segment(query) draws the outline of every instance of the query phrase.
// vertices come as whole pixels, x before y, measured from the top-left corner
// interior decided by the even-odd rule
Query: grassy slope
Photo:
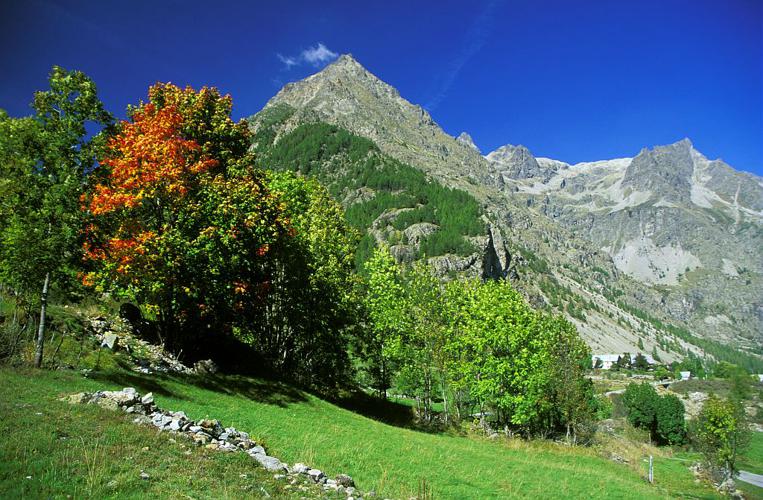
[[[291,463],[303,461],[333,474],[347,472],[367,491],[373,489],[385,495],[399,497],[415,494],[422,480],[430,486],[435,498],[585,497],[606,495],[613,498],[712,497],[712,491],[696,484],[685,466],[675,461],[659,462],[656,486],[650,486],[632,470],[595,456],[589,449],[572,449],[548,443],[487,442],[455,436],[428,434],[386,425],[340,408],[288,386],[240,377],[218,377],[206,380],[145,376],[117,370],[87,379],[71,372],[31,372],[0,369],[0,433],[14,438],[0,441],[0,497],[17,496],[25,491],[36,496],[73,491],[79,496],[91,490],[99,497],[111,492],[172,496],[180,491],[217,496],[234,496],[242,494],[237,476],[245,470],[251,474],[251,462],[240,462],[236,457],[203,455],[186,466],[180,445],[158,440],[154,431],[127,429],[133,426],[97,408],[72,409],[54,399],[57,394],[102,388],[136,387],[140,392],[153,391],[161,408],[186,411],[191,418],[209,416],[251,433],[275,455]],[[107,477],[88,485],[86,459],[67,450],[69,445],[55,437],[62,434],[102,442],[104,457],[119,456],[109,467],[117,482],[109,490]],[[140,467],[165,482],[136,480]],[[139,450],[147,443],[155,451],[145,458]],[[29,483],[22,481],[25,475],[33,475]],[[31,432],[17,432],[28,427]]]
[[[758,474],[763,474],[763,433],[755,432],[753,436],[749,447],[740,461],[739,469]]]
[[[196,449],[182,439],[172,442],[169,434],[160,434],[150,428],[134,425],[125,416],[93,406],[74,406],[55,400],[56,393],[74,388],[90,388],[100,384],[59,372],[12,372],[5,370],[0,373],[0,498],[235,498],[273,495],[282,497],[284,484],[274,480],[270,474],[255,466],[250,458],[243,454],[229,454]],[[142,470],[151,476],[147,481],[140,477]]]
[[[749,447],[739,462],[739,469],[758,474],[763,474],[763,433],[758,432],[754,433]],[[763,500],[763,488],[761,488],[738,481],[737,482],[737,487],[742,490],[748,499],[758,499]]]

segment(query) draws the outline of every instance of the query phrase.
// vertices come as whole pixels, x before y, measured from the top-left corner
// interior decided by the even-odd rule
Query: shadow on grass
[[[222,393],[280,407],[285,407],[291,404],[310,402],[304,392],[285,383],[279,381],[262,378],[255,378],[239,375],[217,375],[194,375],[184,376],[183,380],[200,388],[218,393]]]
[[[443,429],[435,425],[427,425],[416,420],[412,406],[378,398],[359,390],[357,390],[339,398],[328,400],[333,404],[347,410],[386,424],[432,434],[442,433]]]
[[[200,375],[192,375],[161,373],[144,374],[131,371],[130,363],[120,359],[116,361],[120,369],[104,371],[93,371],[88,378],[112,383],[124,387],[134,387],[142,392],[152,392],[159,395],[182,400],[189,400],[193,398],[191,391],[179,392],[170,388],[171,384],[183,384],[216,393],[239,397],[262,403],[284,407],[290,404],[309,402],[305,393],[280,381],[237,375],[210,374]]]

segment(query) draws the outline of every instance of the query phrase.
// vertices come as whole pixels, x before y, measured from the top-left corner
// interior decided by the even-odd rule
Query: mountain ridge
[[[641,319],[628,311],[649,311],[665,320],[673,319],[702,335],[734,342],[738,337],[720,314],[715,314],[715,325],[704,322],[708,315],[697,315],[687,304],[697,304],[709,298],[696,299],[697,287],[685,290],[669,284],[651,283],[629,270],[627,263],[644,250],[654,256],[691,264],[691,245],[652,238],[653,234],[640,234],[639,228],[654,226],[654,218],[672,217],[673,206],[659,206],[661,200],[642,199],[649,187],[667,187],[665,204],[685,203],[692,198],[691,183],[686,181],[687,161],[702,163],[702,171],[725,186],[722,194],[727,198],[735,173],[731,167],[701,159],[679,144],[683,154],[676,165],[684,167],[683,174],[671,176],[671,156],[646,148],[633,158],[580,163],[584,170],[557,160],[533,157],[527,148],[512,147],[505,158],[482,156],[465,137],[455,138],[447,134],[424,109],[403,99],[398,91],[375,76],[347,54],[317,73],[301,81],[288,84],[251,120],[254,131],[263,130],[268,115],[283,107],[291,109],[272,131],[275,143],[302,123],[327,122],[372,140],[384,153],[414,167],[447,186],[471,193],[485,208],[489,242],[486,253],[494,253],[498,261],[494,267],[505,270],[518,265],[523,269],[514,276],[515,285],[538,307],[556,307],[567,313],[593,348],[635,352],[636,340],[643,338],[648,349],[657,349],[663,357],[671,358],[672,344],[677,349],[692,350],[684,341],[654,326],[658,321]],[[748,293],[738,296],[750,304],[745,314],[746,339],[759,337],[761,319],[756,319],[754,293],[760,288],[759,272],[753,269],[753,284]],[[647,202],[649,210],[657,208],[658,216],[645,208],[633,230],[627,218],[616,222],[627,229],[618,233],[600,222],[611,214],[615,220]],[[666,173],[667,183],[644,179],[643,170],[653,164]],[[724,211],[707,208],[701,213],[702,223],[714,227],[708,218],[726,216]],[[585,315],[567,312],[571,302],[587,307]],[[707,203],[721,203],[702,190],[695,194],[696,200],[711,198]],[[750,223],[750,214],[737,207],[741,222]],[[616,201],[601,194],[608,190],[622,197]],[[743,207],[756,192],[742,193]],[[605,234],[615,237],[609,245],[601,243]],[[632,171],[624,188],[621,180],[630,167]],[[682,267],[680,275],[700,268],[689,266]],[[667,281],[671,282],[680,274],[672,269]],[[588,186],[589,180],[598,186],[593,192]],[[627,246],[632,253],[617,253]],[[634,158],[644,155],[632,168]],[[629,247],[623,243],[636,241]]]

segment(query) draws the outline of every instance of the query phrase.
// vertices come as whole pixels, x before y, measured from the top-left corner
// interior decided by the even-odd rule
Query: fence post
[[[652,482],[653,484],[653,457],[651,454],[649,457],[649,468],[648,479],[651,485]]]

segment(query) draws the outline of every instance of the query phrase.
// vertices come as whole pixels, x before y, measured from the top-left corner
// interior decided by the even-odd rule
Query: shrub
[[[737,472],[736,461],[740,453],[750,442],[751,434],[743,406],[739,402],[721,399],[712,394],[705,402],[694,426],[693,433],[694,446],[702,453],[709,468],[724,480],[733,476]]]
[[[648,430],[654,434],[656,427],[656,416],[659,399],[655,389],[650,385],[645,383],[639,384],[631,383],[627,387],[623,395],[623,403],[626,409],[628,419],[631,424],[642,429]]]
[[[684,418],[685,410],[684,405],[678,397],[671,394],[659,397],[656,409],[656,424],[657,436],[660,442],[671,444],[679,444],[683,443],[686,435],[685,416]]]

